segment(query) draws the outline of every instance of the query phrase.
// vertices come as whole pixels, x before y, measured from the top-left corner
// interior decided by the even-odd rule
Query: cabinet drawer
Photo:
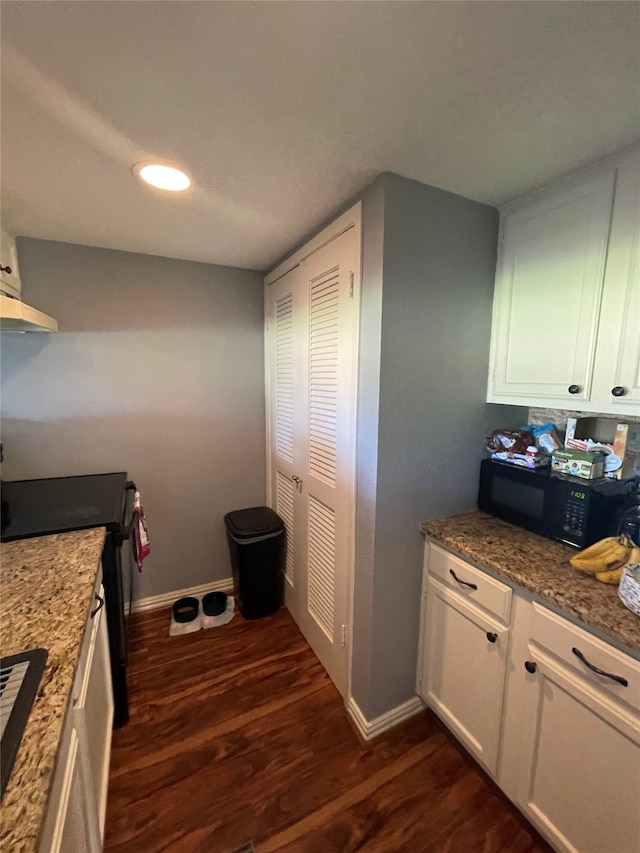
[[[461,595],[480,606],[509,625],[510,620],[512,592],[511,588],[436,545],[429,543],[429,551],[428,570],[431,575],[437,578],[448,588],[457,590]]]
[[[635,709],[640,710],[640,662],[623,653],[547,609],[534,603],[530,639],[557,657],[572,669],[580,673],[589,683],[627,703]],[[604,672],[627,681],[626,686],[606,675],[600,675],[592,670],[588,664]]]

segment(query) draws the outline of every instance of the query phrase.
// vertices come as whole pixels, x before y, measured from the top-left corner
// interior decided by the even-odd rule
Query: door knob
[[[491,643],[496,643],[497,639],[497,634],[493,632],[487,632],[486,636],[487,636],[488,641]]]
[[[581,389],[580,385],[573,384],[568,387],[568,392],[573,395],[580,393]]]
[[[616,386],[611,389],[611,394],[616,397],[621,397],[625,395],[626,394],[626,390],[627,389],[622,386]]]
[[[524,665],[525,665],[525,669],[530,673],[532,674],[536,672],[537,668],[537,664],[535,662],[531,661],[526,661]]]

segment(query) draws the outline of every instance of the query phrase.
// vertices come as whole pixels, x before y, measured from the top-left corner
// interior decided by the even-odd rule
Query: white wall
[[[229,510],[265,503],[265,483],[262,277],[257,272],[24,238],[18,240],[24,300],[57,318],[61,332],[51,335],[2,334],[2,436],[5,458],[2,473],[4,480],[126,470],[142,491],[153,551],[138,579],[137,597],[146,597],[230,576],[230,567],[222,517]]]

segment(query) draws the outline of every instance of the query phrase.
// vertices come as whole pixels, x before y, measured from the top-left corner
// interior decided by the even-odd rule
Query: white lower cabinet
[[[89,811],[86,807],[85,792],[86,788],[81,758],[78,748],[78,737],[75,729],[71,729],[68,755],[66,765],[66,778],[63,787],[63,796],[58,810],[59,816],[58,824],[52,850],[68,851],[93,850],[91,824]]]
[[[492,773],[496,773],[500,734],[502,701],[506,668],[508,629],[454,592],[447,590],[433,578],[428,585],[426,604],[426,647],[420,679],[422,696],[481,763]]]
[[[87,623],[69,707],[64,725],[49,805],[40,844],[40,853],[99,853],[103,845],[113,713],[113,703],[106,615],[103,605],[105,591],[99,586],[95,596],[97,604]]]
[[[82,681],[74,710],[75,722],[80,742],[80,752],[86,770],[87,794],[92,800],[97,819],[98,832],[101,844],[104,836],[104,829],[114,707],[110,667],[109,648],[105,609],[101,606],[92,621],[89,653],[82,677]],[[104,590],[100,590],[100,600],[104,601]]]
[[[525,591],[515,591],[509,626],[501,624],[492,613],[463,599],[464,592],[446,590],[438,578],[444,576],[443,567],[449,564],[459,578],[479,588],[469,593],[481,599],[481,571],[428,542],[425,551],[425,596],[423,600],[418,692],[485,768],[505,792],[557,850],[578,853],[638,853],[640,849],[640,663],[531,599]],[[492,625],[496,640],[491,649],[479,642]],[[493,585],[498,581],[485,575]]]
[[[526,660],[519,662],[518,687],[514,692],[514,702],[520,710],[521,730],[520,777],[518,781],[518,804],[560,851],[638,853],[640,847],[640,664],[574,625],[534,603],[531,608]]]

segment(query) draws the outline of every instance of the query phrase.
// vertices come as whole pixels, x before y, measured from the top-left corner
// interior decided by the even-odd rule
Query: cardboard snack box
[[[555,450],[552,456],[551,466],[552,472],[589,479],[600,478],[604,476],[604,454],[600,452],[589,452],[567,449]]]
[[[597,452],[604,452],[604,476],[617,479],[623,479],[640,475],[640,424],[618,422],[614,419],[593,417],[577,418],[569,417],[567,421],[567,430],[565,438],[565,449],[592,453]]]

